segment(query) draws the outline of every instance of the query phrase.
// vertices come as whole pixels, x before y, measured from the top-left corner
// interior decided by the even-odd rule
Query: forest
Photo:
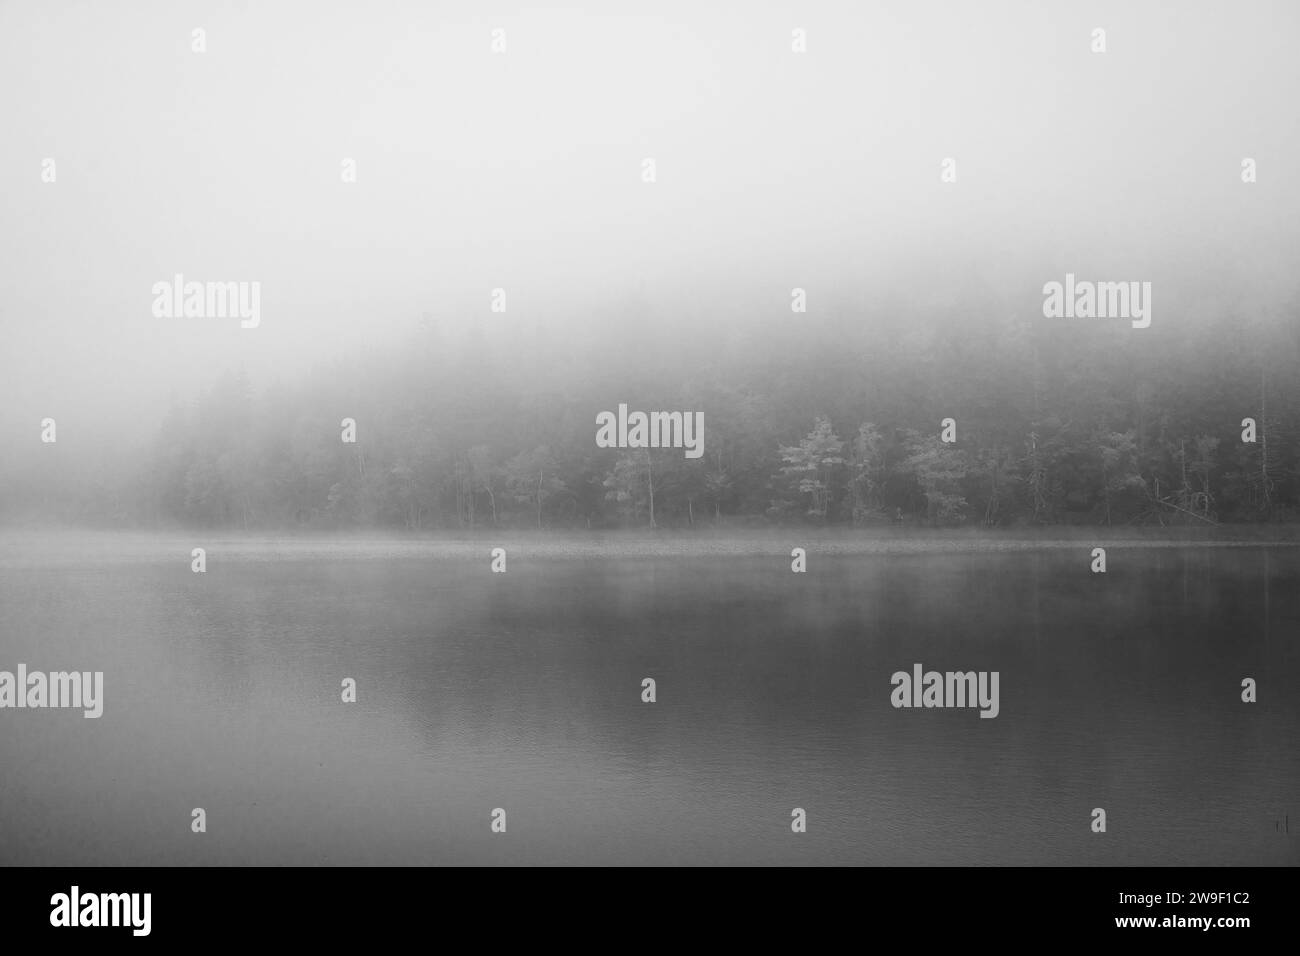
[[[1254,321],[1229,312],[1144,328],[1018,315],[978,318],[878,307],[867,317],[848,307],[817,319],[778,313],[726,324],[686,313],[666,318],[632,306],[618,323],[514,319],[453,322],[427,313],[405,327],[404,339],[315,366],[309,373],[256,386],[236,368],[171,401],[147,440],[128,450],[107,444],[98,460],[68,457],[52,446],[3,472],[0,514],[104,527],[197,527],[246,531],[388,529],[415,533],[484,528],[549,529],[735,527],[799,523],[852,527],[899,523],[928,526],[1165,525],[1295,521],[1300,515],[1300,324],[1291,315]],[[703,455],[689,459],[678,449],[598,448],[596,416],[620,404],[703,413]],[[941,441],[941,422],[950,417],[956,441]],[[343,419],[355,421],[355,442],[343,441]],[[74,423],[59,421],[60,441]]]

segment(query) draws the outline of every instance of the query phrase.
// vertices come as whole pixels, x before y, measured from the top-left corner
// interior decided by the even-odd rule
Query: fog
[[[389,348],[423,315],[454,326],[481,326],[504,341],[540,320],[553,339],[595,333],[636,346],[648,316],[657,334],[755,320],[870,322],[879,303],[902,301],[960,327],[981,309],[1040,316],[1042,284],[1065,273],[1155,283],[1155,336],[1198,314],[1235,308],[1294,323],[1297,220],[1295,95],[1300,69],[1292,47],[1300,12],[1293,3],[1058,4],[1028,3],[600,3],[593,14],[558,5],[442,3],[24,3],[0,5],[0,324],[0,441],[17,458],[36,447],[39,420],[55,416],[65,440],[125,446],[153,435],[170,396],[191,396],[227,369],[244,369],[256,388],[295,379],[318,362]],[[242,330],[237,319],[155,318],[151,285],[179,273],[193,280],[261,282],[261,325]],[[789,314],[791,288],[808,289],[809,315]],[[1241,183],[1242,157],[1258,161],[1258,183]],[[508,290],[508,312],[490,312],[491,289]],[[957,182],[940,183],[940,162],[956,159]],[[1090,52],[1092,28],[1106,29],[1106,53]],[[792,29],[807,30],[807,53],[792,54]],[[341,162],[356,160],[356,183],[341,183]],[[656,182],[642,182],[642,159],[655,159]],[[206,52],[192,52],[193,29],[206,30]],[[506,52],[492,53],[493,29],[505,30]],[[57,181],[42,182],[44,159],[56,161]]]
[[[596,0],[586,4],[296,0],[0,1],[0,710],[0,825],[0,865],[844,865],[1295,866],[1300,854],[1289,825],[1300,783],[1300,438],[1299,2]],[[159,879],[159,926],[204,926],[213,889]],[[25,874],[5,928],[41,925],[49,888]],[[240,928],[272,896],[298,935],[318,901],[291,906],[240,879]],[[1110,921],[1093,884],[1071,927]],[[135,887],[61,872],[64,889]]]

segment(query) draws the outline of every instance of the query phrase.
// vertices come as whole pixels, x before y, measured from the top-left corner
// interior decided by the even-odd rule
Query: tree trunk
[[[654,494],[652,468],[652,462],[649,451],[647,448],[647,471],[649,495],[649,527],[653,529],[656,525],[654,511]]]
[[[1266,518],[1271,510],[1271,492],[1268,462],[1267,433],[1268,426],[1267,399],[1267,387],[1266,366],[1261,366],[1261,410],[1259,424],[1259,434],[1261,450],[1261,480],[1263,499],[1262,503]]]

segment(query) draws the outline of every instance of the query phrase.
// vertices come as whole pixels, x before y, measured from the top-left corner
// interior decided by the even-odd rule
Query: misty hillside
[[[447,333],[429,316],[409,328],[405,345],[321,366],[298,382],[260,390],[230,371],[192,402],[175,401],[144,453],[127,461],[116,451],[79,465],[62,437],[5,482],[5,512],[99,526],[438,530],[482,527],[583,528],[810,522],[838,525],[1194,524],[1295,520],[1300,502],[1300,321],[1254,322],[1230,315],[1157,331],[1100,320],[1076,320],[1065,335],[1057,320],[952,322],[900,313],[858,324],[849,316],[754,321],[721,334],[655,336],[652,320],[638,340],[548,340],[544,327],[516,341]],[[703,412],[703,455],[692,460],[677,448],[605,449],[596,447],[596,414],[624,403],[633,409]],[[1255,419],[1255,442],[1243,441],[1245,418]],[[344,441],[343,419],[355,421],[355,442]],[[950,418],[952,442],[941,441],[942,420]],[[74,435],[75,422],[60,422],[61,436]]]

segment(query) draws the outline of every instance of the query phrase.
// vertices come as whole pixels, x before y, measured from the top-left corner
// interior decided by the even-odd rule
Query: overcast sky
[[[937,3],[596,2],[594,14],[550,4],[352,2],[70,3],[0,2],[0,439],[35,441],[42,416],[97,427],[114,420],[119,435],[149,432],[170,389],[191,392],[226,368],[245,368],[257,384],[294,376],[315,361],[382,344],[426,311],[452,322],[509,323],[607,313],[611,330],[628,296],[734,322],[763,309],[787,312],[791,287],[807,287],[811,304],[886,296],[959,303],[972,275],[1031,312],[1041,307],[1041,284],[1072,270],[1092,279],[1155,280],[1155,324],[1177,321],[1177,306],[1219,295],[1276,304],[1295,290],[1300,5],[1293,2]],[[180,272],[188,279],[261,282],[261,327],[241,330],[237,319],[156,319],[151,286]],[[507,288],[508,315],[490,315],[490,289]],[[1258,183],[1241,184],[1241,158],[1258,160]],[[957,183],[939,182],[943,158],[956,159]],[[791,53],[792,29],[807,30],[807,54]],[[1106,54],[1090,52],[1092,28],[1106,29]],[[343,158],[357,160],[357,183],[340,182]],[[641,182],[643,158],[656,160],[657,183]],[[491,53],[492,29],[505,30],[506,53]],[[191,51],[193,28],[206,30],[206,53]],[[55,159],[57,182],[40,181],[44,159]]]

